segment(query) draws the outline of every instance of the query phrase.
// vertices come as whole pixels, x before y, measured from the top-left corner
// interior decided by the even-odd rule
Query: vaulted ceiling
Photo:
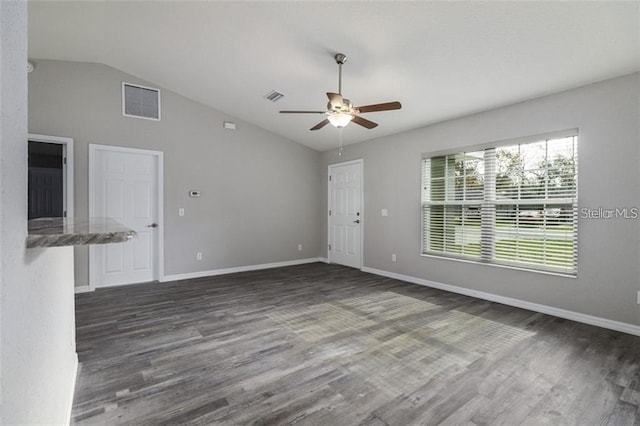
[[[400,111],[366,113],[366,117],[380,124],[372,131],[350,123],[342,132],[346,145],[423,126],[428,124],[549,94],[640,70],[640,7],[638,2],[294,2],[88,2],[29,2],[29,57],[103,63],[149,81],[320,151],[335,148],[339,130],[329,126],[313,133],[308,129],[324,118],[320,115],[279,115],[281,109],[324,110],[327,100],[324,92],[337,91],[337,67],[332,55],[341,52],[349,56],[343,70],[343,94],[358,105],[398,100],[404,105]],[[274,104],[263,97],[274,88],[287,96]]]

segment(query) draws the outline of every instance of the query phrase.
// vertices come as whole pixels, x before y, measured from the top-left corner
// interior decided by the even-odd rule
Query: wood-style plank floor
[[[74,424],[174,425],[178,424],[269,425],[530,425],[640,425],[640,338],[537,313],[381,277],[339,266],[320,263],[168,283],[145,284],[99,290],[77,295],[77,348],[81,364],[73,408]]]

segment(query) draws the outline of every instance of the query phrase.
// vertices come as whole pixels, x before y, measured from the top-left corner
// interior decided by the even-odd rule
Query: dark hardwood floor
[[[81,364],[73,408],[74,424],[173,425],[177,424],[423,425],[640,425],[640,338],[520,309],[393,280],[334,265],[314,264],[175,282],[111,288],[77,295],[77,348]]]

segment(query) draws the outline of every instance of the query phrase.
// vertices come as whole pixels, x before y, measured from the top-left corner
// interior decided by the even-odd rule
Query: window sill
[[[577,279],[579,275],[575,274],[541,270],[531,268],[493,263],[480,261],[458,257],[437,255],[438,254],[430,254],[420,253],[421,257],[440,259],[452,261],[462,262],[486,266],[496,267],[501,268],[543,274],[573,279]]]

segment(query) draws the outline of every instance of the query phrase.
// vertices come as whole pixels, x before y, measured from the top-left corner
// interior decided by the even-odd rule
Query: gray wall
[[[364,158],[364,266],[457,286],[634,324],[640,324],[640,306],[636,302],[636,293],[639,289],[639,220],[579,220],[579,278],[575,279],[543,274],[420,256],[420,204],[421,154],[501,140],[574,128],[579,128],[579,206],[593,208],[640,207],[639,172],[640,74],[634,74],[581,88],[371,141],[348,146],[340,158],[334,150],[322,154],[323,182],[326,182],[327,165],[358,158]],[[327,224],[325,215],[323,219],[323,255],[326,255]],[[389,208],[389,217],[380,217],[381,208]],[[391,263],[391,253],[397,253],[398,263]],[[327,199],[323,199],[324,212]]]
[[[121,85],[123,81],[157,87],[152,83],[143,81],[104,65],[34,59],[35,69],[29,76],[29,132],[73,138],[75,147],[75,216],[88,216],[88,193],[87,182],[88,144],[104,144],[164,151],[165,274],[169,275],[317,257],[320,251],[320,184],[319,153],[169,91],[162,89],[162,121],[154,121],[125,117],[121,113]],[[76,249],[76,285],[88,285],[88,249]],[[222,129],[224,119],[238,123],[238,130],[234,132]],[[188,198],[190,188],[202,191],[201,199]],[[203,252],[203,261],[196,261],[196,252]],[[178,217],[179,207],[185,208],[185,217]],[[296,250],[299,243],[303,244],[303,252]]]
[[[27,58],[27,3],[20,1],[0,1],[0,194],[0,333],[0,424],[62,424],[67,421],[70,411],[76,367],[73,280],[73,254],[71,248],[26,250],[27,216],[27,81],[25,69]]]
[[[165,274],[176,274],[326,255],[326,165],[355,158],[364,158],[365,193],[364,228],[364,266],[640,325],[640,310],[635,301],[639,285],[639,220],[579,220],[579,279],[574,279],[529,272],[420,256],[420,158],[423,153],[579,127],[580,207],[615,207],[640,205],[640,183],[638,141],[638,73],[522,103],[347,147],[342,158],[334,150],[321,154],[172,93],[163,90],[163,121],[157,122],[121,117],[120,82],[125,81],[152,85],[102,65],[36,60],[36,69],[30,76],[30,132],[74,137],[76,145],[76,215],[87,215],[87,143],[97,143],[161,150],[165,152]],[[79,285],[87,284],[87,261],[84,249],[76,255],[76,278]],[[222,120],[238,121],[238,132],[223,131]],[[188,199],[188,189],[202,189],[202,199]],[[177,216],[177,208],[185,207],[187,214],[183,219]],[[195,251],[204,252],[204,261],[195,261]],[[380,217],[380,208],[389,208],[389,217]],[[301,242],[306,249],[300,254],[295,248]],[[391,253],[398,254],[398,263],[391,263]]]

